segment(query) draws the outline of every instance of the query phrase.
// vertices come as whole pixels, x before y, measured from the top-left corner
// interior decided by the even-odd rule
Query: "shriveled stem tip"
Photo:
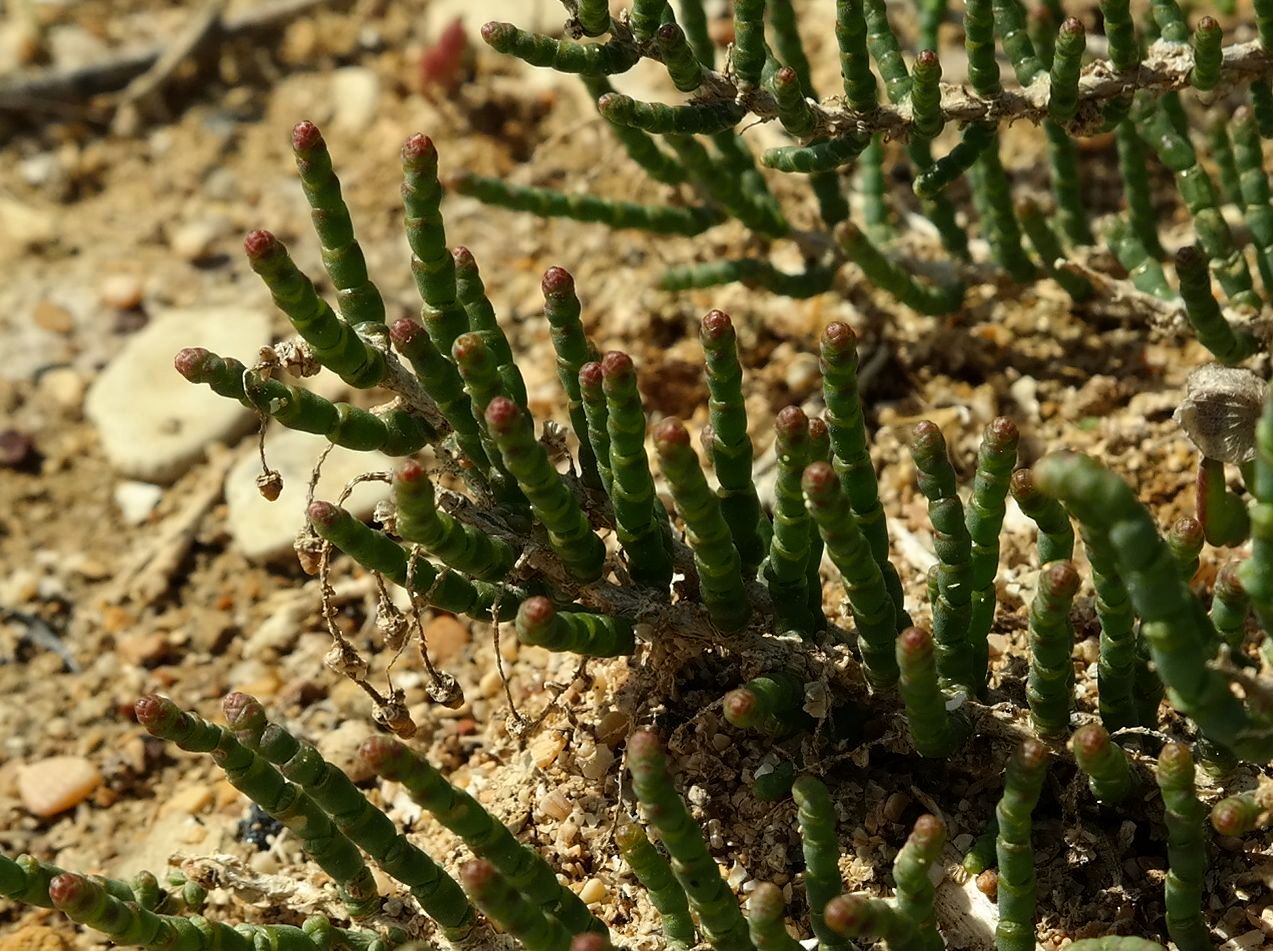
[[[603,357],[601,363],[602,374],[606,379],[629,375],[634,372],[634,365],[630,355],[620,351],[609,351]]]
[[[502,396],[497,396],[491,400],[487,407],[485,415],[488,427],[495,433],[506,433],[521,419],[521,410],[514,401]]]
[[[808,417],[798,406],[790,405],[782,409],[778,414],[775,420],[775,428],[780,434],[790,437],[807,434],[810,424]]]
[[[279,241],[270,231],[259,229],[251,232],[246,235],[243,242],[244,249],[249,259],[258,260],[277,251],[281,246]]]
[[[307,512],[309,521],[317,526],[329,526],[335,522],[339,516],[341,510],[335,505],[326,501],[316,500],[309,505]]]
[[[546,271],[542,280],[542,291],[545,296],[555,296],[564,295],[572,291],[574,286],[573,276],[564,268],[557,266],[553,266]]]
[[[704,338],[713,341],[726,338],[733,330],[732,318],[723,311],[713,309],[701,319],[701,333]]]
[[[174,368],[186,379],[191,382],[201,382],[204,368],[204,364],[210,354],[208,350],[198,347],[184,348],[176,354],[173,361]]]
[[[689,446],[690,442],[689,434],[680,420],[672,417],[668,417],[661,421],[655,428],[653,437],[657,447]]]
[[[856,348],[857,335],[847,323],[836,321],[828,325],[823,332],[822,341],[824,345],[836,350],[847,350]]]
[[[323,145],[323,137],[318,127],[311,121],[303,120],[293,128],[291,140],[293,149],[298,152],[308,151]]]
[[[422,133],[414,133],[404,143],[401,150],[401,158],[404,163],[411,165],[417,165],[428,162],[435,162],[437,158],[437,150],[430,137]]]
[[[830,463],[820,460],[809,465],[804,471],[802,478],[802,486],[806,494],[816,497],[824,493],[839,481]]]

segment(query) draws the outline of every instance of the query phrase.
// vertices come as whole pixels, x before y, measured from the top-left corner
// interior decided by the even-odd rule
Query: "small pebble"
[[[169,241],[172,250],[182,259],[189,262],[196,262],[208,258],[212,252],[217,236],[217,231],[211,224],[201,221],[195,221],[182,225],[171,234]]]
[[[48,371],[39,377],[39,385],[42,395],[46,395],[55,403],[66,410],[77,410],[82,406],[86,389],[86,382],[79,372],[70,367],[60,367]]]
[[[439,614],[430,619],[426,626],[425,633],[430,655],[434,663],[445,666],[458,660],[462,655],[470,640],[470,633],[468,627],[450,614]]]
[[[133,310],[139,306],[143,298],[143,283],[137,275],[118,273],[106,277],[98,284],[98,295],[102,304],[120,311]]]
[[[163,492],[162,488],[150,483],[128,480],[122,480],[115,486],[114,499],[126,523],[130,525],[138,525],[144,522],[162,498]]]
[[[19,468],[31,465],[37,456],[34,441],[30,436],[15,429],[0,430],[0,467]]]
[[[579,895],[580,900],[589,905],[600,903],[607,897],[608,891],[605,885],[598,878],[590,878],[583,886],[580,890]]]
[[[74,807],[88,798],[101,782],[101,774],[95,765],[83,757],[73,756],[55,756],[28,764],[19,771],[17,783],[19,795],[24,806],[31,814],[41,818],[49,818]]]
[[[202,812],[213,803],[214,795],[213,789],[206,785],[200,784],[185,787],[168,796],[160,808],[160,813],[174,813],[188,815],[196,815]]]
[[[71,314],[64,308],[47,300],[41,300],[35,305],[33,317],[37,326],[50,332],[61,334],[68,334],[73,328],[73,319]]]
[[[568,798],[558,789],[553,789],[539,799],[539,809],[544,816],[560,821],[566,819],[571,813],[571,804]]]
[[[552,765],[565,748],[567,743],[566,737],[562,734],[555,731],[550,731],[542,734],[534,739],[530,744],[529,751],[533,761],[538,768],[545,769]]]

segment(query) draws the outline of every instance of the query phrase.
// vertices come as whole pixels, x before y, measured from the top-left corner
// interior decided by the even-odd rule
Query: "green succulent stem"
[[[811,925],[821,947],[833,949],[850,947],[840,935],[828,927],[825,918],[826,905],[843,891],[843,884],[838,865],[840,847],[834,805],[826,786],[814,777],[806,775],[797,779],[792,786],[792,795],[797,807],[797,817],[805,862],[805,884]]]
[[[501,876],[547,918],[558,921],[570,935],[588,931],[606,932],[605,926],[589,912],[586,906],[569,888],[558,883],[553,867],[530,847],[520,843],[503,823],[484,809],[476,799],[451,784],[422,756],[391,737],[379,735],[367,739],[360,748],[360,756],[374,772],[387,779],[400,783],[412,800],[430,813],[438,822],[465,842],[474,854],[490,863]]]
[[[486,204],[549,218],[567,218],[583,222],[600,223],[614,229],[637,229],[661,234],[698,235],[723,220],[716,210],[699,206],[682,207],[641,204],[629,201],[608,199],[580,193],[565,193],[546,188],[513,185],[496,178],[466,173],[453,180],[452,185],[458,193],[471,196]]]
[[[668,852],[672,872],[686,894],[690,906],[696,914],[704,937],[718,951],[754,951],[746,923],[739,907],[708,849],[701,832],[674,786],[662,744],[651,730],[639,730],[628,739],[627,767],[631,775],[634,792],[648,823]]]
[[[546,531],[548,544],[570,574],[580,582],[587,583],[598,580],[604,571],[605,546],[592,529],[576,497],[560,474],[552,467],[546,448],[534,437],[534,426],[529,414],[510,399],[498,397],[488,405],[485,416],[488,429],[503,458],[505,465],[530,503],[537,519]]]
[[[613,350],[601,360],[602,383],[607,409],[606,425],[610,443],[609,463],[612,477],[611,496],[616,524],[616,534],[626,556],[629,571],[636,582],[666,591],[672,577],[671,535],[666,511],[656,495],[651,468],[645,447],[646,419],[637,385],[635,366],[626,354]]]
[[[370,388],[382,382],[387,371],[384,354],[360,336],[355,326],[338,317],[329,304],[319,295],[310,279],[298,269],[284,245],[268,231],[254,231],[244,239],[244,248],[251,268],[264,282],[275,304],[310,347],[316,359],[351,385],[360,388]]]
[[[969,624],[968,639],[972,653],[973,677],[979,678],[978,689],[979,694],[990,667],[987,638],[992,626],[997,598],[995,583],[1000,557],[1000,535],[1006,511],[1006,501],[1011,477],[1016,461],[1020,436],[1015,423],[1006,417],[996,417],[985,429],[979,446],[973,488],[964,516],[971,543],[971,560],[972,612]]]
[[[711,444],[710,453],[719,485],[720,508],[738,553],[744,577],[752,577],[764,557],[766,544],[771,533],[767,517],[763,515],[752,474],[753,448],[747,429],[747,416],[742,387],[742,372],[737,349],[737,335],[730,317],[721,311],[712,310],[700,322],[700,339],[706,359]]]
[[[563,612],[557,610],[548,598],[538,596],[529,598],[520,605],[515,622],[520,642],[554,651],[566,651],[593,657],[629,656],[635,649],[635,637],[632,624],[619,618],[583,612]]]
[[[310,505],[308,513],[310,524],[321,537],[352,558],[365,568],[379,573],[392,582],[410,590],[438,609],[467,615],[480,620],[489,620],[494,616],[501,620],[511,620],[525,594],[512,586],[475,580],[449,568],[440,568],[422,558],[409,554],[402,546],[382,532],[372,529],[343,509],[324,501],[316,501]]]
[[[889,543],[884,513],[879,499],[878,482],[868,449],[866,429],[858,387],[859,358],[856,335],[846,323],[832,322],[823,333],[820,350],[820,364],[826,408],[825,419],[832,447],[832,461],[855,521],[869,546],[870,552],[877,565],[894,609],[894,634],[911,623],[904,607],[900,578],[889,557]],[[882,653],[892,656],[892,634],[886,644],[880,643]],[[820,521],[819,533],[826,531]]]
[[[497,923],[527,951],[571,951],[572,934],[557,918],[538,907],[515,887],[498,869],[494,863],[480,858],[466,864],[461,871],[461,878],[465,889],[485,915]]]
[[[935,925],[934,905],[935,889],[930,876],[931,870],[940,857],[946,841],[946,827],[938,817],[926,814],[918,818],[910,835],[894,861],[893,872],[896,888],[895,906],[900,914],[915,925],[925,948],[929,951],[941,951],[945,944]]]
[[[782,890],[770,883],[762,882],[756,884],[747,901],[747,920],[751,939],[758,951],[800,951],[801,945],[788,933],[783,919],[784,905]]]
[[[283,776],[306,793],[331,819],[336,827],[389,874],[407,886],[426,913],[441,925],[450,941],[462,941],[476,928],[476,915],[457,882],[399,831],[384,812],[371,804],[343,771],[323,758],[316,748],[299,740],[280,725],[270,722],[262,705],[252,697],[238,692],[229,694],[222,703],[227,725],[238,742],[276,767]]]
[[[1075,631],[1069,617],[1072,603],[1079,586],[1079,576],[1070,562],[1054,562],[1043,566],[1029,611],[1030,661],[1027,695],[1034,730],[1042,737],[1058,737],[1068,733],[1073,696],[1073,666],[1070,660]]]
[[[381,294],[369,278],[364,254],[356,239],[348,208],[342,198],[340,183],[333,169],[331,156],[320,132],[314,124],[306,121],[298,124],[292,131],[292,146],[302,188],[311,209],[311,218],[321,246],[323,265],[336,290],[341,317],[354,328],[368,324],[385,324],[385,307]]]
[[[778,738],[802,731],[810,725],[809,717],[803,712],[805,689],[803,678],[789,671],[774,671],[751,679],[747,683],[726,695],[723,705],[725,719],[733,726]]]
[[[625,823],[615,835],[616,844],[625,862],[647,892],[652,903],[661,916],[664,934],[670,946],[676,949],[688,949],[696,943],[696,933],[685,890],[677,880],[668,861],[650,841],[641,827],[635,823]]]
[[[1040,796],[1048,762],[1047,748],[1037,741],[1027,739],[1011,756],[1005,774],[1004,790],[996,811],[999,832],[997,840],[999,922],[996,927],[995,939],[997,951],[1033,951],[1035,940],[1036,879],[1031,817]]]
[[[611,75],[626,72],[634,66],[639,58],[637,51],[629,44],[613,39],[605,43],[585,44],[555,38],[519,29],[513,24],[493,21],[485,24],[481,30],[483,40],[498,52],[515,57],[533,66],[549,68],[557,72],[591,75]]]
[[[663,474],[667,480],[676,508],[684,523],[688,542],[693,553],[703,602],[713,623],[725,634],[735,633],[744,627],[751,614],[751,608],[745,585],[741,561],[722,509],[721,500],[711,490],[684,426],[676,419],[668,418],[655,429],[654,441]]]
[[[1111,804],[1124,801],[1134,790],[1134,780],[1126,754],[1110,737],[1108,732],[1098,724],[1091,723],[1080,727],[1071,738],[1070,745],[1079,768],[1087,775],[1093,796],[1102,803]]]
[[[802,486],[807,509],[819,532],[827,553],[839,572],[855,623],[859,647],[867,679],[875,690],[888,690],[897,682],[899,674],[894,646],[897,628],[897,615],[884,576],[874,558],[868,541],[853,515],[848,498],[831,465],[818,460],[804,471]]]
[[[380,896],[370,869],[365,864],[357,847],[335,824],[313,799],[266,761],[246,747],[228,730],[178,708],[166,698],[150,695],[138,701],[135,708],[138,721],[151,734],[174,744],[187,752],[210,753],[232,785],[296,835],[312,859],[337,883],[343,901],[353,918],[364,918],[376,913],[380,906]]]
[[[912,744],[922,757],[947,758],[964,740],[968,733],[967,723],[957,715],[947,710],[946,697],[939,685],[933,636],[923,628],[911,627],[901,632],[896,641],[896,661],[900,671],[899,688],[903,701]]]
[[[1208,862],[1203,831],[1208,812],[1196,795],[1194,759],[1185,744],[1168,742],[1158,756],[1156,777],[1163,799],[1168,836],[1168,870],[1164,887],[1164,901],[1168,934],[1181,951],[1205,951],[1213,946],[1202,914],[1204,878]]]
[[[434,487],[426,472],[418,463],[411,461],[404,464],[394,475],[393,492],[396,505],[396,533],[405,541],[421,545],[431,554],[450,567],[486,581],[497,581],[506,577],[513,567],[518,553],[508,542],[450,516],[438,507]]]

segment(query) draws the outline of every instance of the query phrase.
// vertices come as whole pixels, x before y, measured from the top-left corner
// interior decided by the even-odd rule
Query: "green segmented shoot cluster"
[[[547,597],[537,596],[528,599],[519,606],[516,621],[517,634],[522,643],[544,647],[550,650],[572,652],[583,656],[602,657],[624,656],[632,653],[635,647],[635,637],[632,625],[620,619],[590,613],[558,611]]]
[[[593,531],[578,502],[563,479],[552,466],[546,449],[535,438],[530,416],[511,400],[499,396],[488,405],[485,416],[487,425],[508,469],[529,501],[538,519],[546,530],[549,544],[569,572],[581,582],[599,580],[604,567],[605,555],[604,543]]]
[[[632,778],[633,789],[647,821],[668,853],[673,874],[685,893],[705,938],[714,947],[750,948],[747,926],[738,904],[732,895],[689,812],[674,786],[668,767],[666,755],[656,734],[648,730],[639,730],[628,739],[627,766]]]
[[[479,858],[484,860],[540,913],[558,922],[570,935],[588,931],[606,932],[606,928],[569,889],[558,882],[551,866],[532,849],[518,842],[505,825],[484,809],[476,799],[452,785],[425,759],[396,740],[386,736],[374,736],[364,742],[359,751],[361,757],[372,770],[383,777],[400,783],[412,800],[430,813],[438,822],[465,842]],[[480,908],[483,902],[475,896]]]
[[[649,840],[642,828],[637,823],[627,823],[618,830],[615,837],[616,845],[629,868],[646,890],[653,905],[660,914],[665,938],[673,948],[683,949],[691,947],[695,942],[695,929],[685,891],[675,877],[667,860]]]
[[[839,849],[834,805],[825,784],[811,776],[802,776],[792,785],[792,796],[798,808],[797,816],[805,862],[805,884],[811,925],[822,947],[841,948],[848,946],[825,920],[827,905],[843,891],[843,884],[838,865]]]
[[[754,449],[747,431],[747,417],[742,389],[742,371],[738,360],[736,335],[730,316],[720,311],[711,311],[700,322],[700,337],[706,360],[711,436],[710,454],[719,484],[720,507],[737,550],[744,576],[751,577],[762,560],[771,530],[767,519],[762,513],[752,474]]]
[[[898,667],[894,649],[897,619],[893,601],[886,587],[885,579],[851,510],[847,496],[830,464],[820,461],[810,465],[803,475],[802,486],[808,510],[819,531],[827,554],[838,569],[854,620],[866,676],[876,690],[887,689],[897,682]]]
[[[1225,676],[1207,665],[1214,637],[1209,620],[1179,574],[1167,545],[1159,536],[1152,519],[1127,484],[1086,457],[1078,455],[1054,455],[1035,468],[1042,488],[1062,500],[1090,534],[1111,547],[1117,569],[1125,584],[1133,607],[1142,620],[1140,632],[1147,644],[1158,677],[1166,685],[1168,697],[1175,708],[1193,719],[1212,742],[1251,759],[1262,759],[1273,750],[1273,738],[1254,728],[1252,711],[1230,691]],[[1242,577],[1248,591],[1252,589],[1244,572]]]
[[[920,756],[947,757],[966,738],[967,726],[959,716],[947,710],[945,696],[939,687],[933,635],[921,628],[911,627],[902,631],[896,641],[896,661],[900,671],[899,688],[905,708],[906,717],[913,745]]]
[[[188,752],[211,753],[231,784],[296,835],[310,856],[337,884],[344,904],[353,918],[365,918],[379,911],[380,896],[371,872],[353,842],[338,830],[332,819],[313,799],[225,729],[179,709],[170,700],[152,695],[139,700],[134,708],[137,720],[152,735],[173,743]]]
[[[1099,724],[1091,723],[1080,727],[1071,738],[1070,745],[1079,768],[1088,776],[1089,786],[1094,797],[1099,801],[1107,804],[1121,802],[1133,792],[1134,782],[1126,754],[1110,737],[1107,731]]]
[[[447,611],[466,614],[477,619],[489,619],[494,610],[501,620],[511,619],[524,595],[518,588],[472,579],[450,568],[441,568],[422,558],[409,554],[402,546],[382,532],[372,529],[341,508],[322,500],[310,504],[307,515],[310,524],[319,536],[366,568],[411,591],[432,606]]]
[[[1034,598],[1029,608],[1030,668],[1027,689],[1027,697],[1034,729],[1041,737],[1057,737],[1068,733],[1073,694],[1073,667],[1070,659],[1074,636],[1070,615],[1071,605],[1080,583],[1078,574],[1069,562],[1054,562],[1042,567]]]
[[[1165,745],[1158,756],[1156,778],[1162,794],[1168,835],[1168,870],[1164,888],[1164,900],[1168,933],[1181,951],[1203,951],[1213,945],[1202,915],[1203,881],[1207,865],[1207,853],[1202,833],[1208,812],[1196,795],[1193,757],[1185,745],[1173,742]]]
[[[610,444],[611,497],[616,523],[616,533],[626,555],[629,570],[637,583],[665,589],[671,580],[673,567],[666,511],[657,497],[645,445],[646,419],[637,385],[634,365],[626,354],[613,350],[601,360],[602,384],[607,409],[606,426]]]
[[[998,896],[999,918],[995,933],[996,947],[1004,951],[1030,951],[1035,945],[1035,927],[1036,881],[1034,852],[1032,844],[1032,814],[1040,796],[1048,762],[1047,748],[1037,741],[1027,740],[1013,752],[1006,769],[1003,794],[996,810],[998,833],[996,844],[998,868]]]
[[[669,484],[676,508],[686,526],[687,540],[693,553],[703,602],[714,624],[724,633],[735,633],[744,626],[751,614],[750,602],[746,591],[739,554],[735,546],[718,497],[710,489],[698,458],[691,445],[689,434],[679,420],[666,419],[655,428],[654,441],[662,471]]]
[[[733,726],[776,737],[782,737],[800,731],[808,725],[808,718],[802,711],[805,698],[804,682],[800,677],[788,671],[776,671],[749,680],[745,685],[727,694],[723,703],[723,710],[726,720]]]
[[[937,596],[933,603],[933,636],[936,646],[936,661],[938,673],[944,686],[972,692],[980,689],[985,673],[972,670],[973,652],[969,636],[971,622],[973,581],[972,542],[965,520],[964,509],[956,491],[956,476],[948,456],[946,443],[939,427],[926,419],[916,425],[912,435],[911,454],[915,463],[919,488],[928,501],[928,510],[938,562],[936,569]]]
[[[945,840],[942,824],[925,816],[898,857],[894,900],[841,895],[836,811],[827,785],[801,771],[831,742],[844,754],[866,739],[859,724],[903,711],[916,755],[949,759],[970,732],[959,702],[985,693],[1007,491],[1037,527],[1041,576],[1029,620],[1033,663],[1026,691],[1036,732],[1054,738],[1068,732],[1072,697],[1073,515],[1082,530],[1101,629],[1097,703],[1102,723],[1080,726],[1069,745],[1095,796],[1112,809],[1137,800],[1134,771],[1110,731],[1159,729],[1162,691],[1199,737],[1198,756],[1207,768],[1273,758],[1273,725],[1246,649],[1249,608],[1264,627],[1273,613],[1273,407],[1257,425],[1255,460],[1241,469],[1252,503],[1225,490],[1223,462],[1200,466],[1198,518],[1178,519],[1163,537],[1129,485],[1082,456],[1054,456],[1015,474],[1019,434],[1008,419],[994,419],[982,439],[971,493],[963,501],[940,429],[917,426],[913,451],[939,557],[930,578],[935,636],[911,625],[889,539],[859,386],[858,339],[846,323],[832,323],[821,338],[823,420],[790,406],[777,417],[772,523],[761,502],[734,321],[714,310],[700,324],[710,402],[702,443],[720,488],[710,485],[684,424],[665,418],[649,432],[676,515],[659,498],[646,449],[647,419],[631,358],[590,344],[572,276],[559,267],[544,274],[544,308],[573,437],[545,421],[539,440],[525,382],[471,252],[447,247],[437,153],[428,137],[414,135],[402,149],[407,240],[422,311],[387,323],[321,133],[302,122],[292,143],[336,305],[328,305],[275,237],[256,231],[245,242],[251,264],[301,337],[248,364],[193,348],[176,358],[183,375],[292,428],[322,434],[335,445],[408,457],[428,447],[434,458],[398,464],[375,528],[329,501],[311,501],[305,538],[321,540],[320,572],[333,546],[422,605],[514,625],[522,643],[599,659],[589,669],[634,673],[681,652],[680,625],[709,660],[683,658],[721,691],[724,719],[775,744],[740,795],[774,804],[791,791],[803,840],[810,921],[821,946],[848,948],[854,935],[920,951],[938,949],[930,873]],[[1127,211],[1104,234],[1135,286],[1186,312],[1201,343],[1227,364],[1254,358],[1265,345],[1240,309],[1262,306],[1221,204],[1240,206],[1267,291],[1273,269],[1273,210],[1260,136],[1273,130],[1266,57],[1222,45],[1213,21],[1193,32],[1172,0],[1153,5],[1162,43],[1140,47],[1124,0],[1103,3],[1110,60],[1083,68],[1084,28],[1049,5],[1029,20],[1019,0],[968,0],[964,25],[972,96],[942,81],[940,60],[896,32],[881,0],[839,0],[834,11],[845,99],[818,99],[790,0],[736,3],[734,56],[718,73],[703,4],[641,0],[628,16],[579,0],[565,40],[488,25],[491,46],[580,75],[630,155],[674,193],[661,203],[568,194],[464,175],[454,189],[525,210],[692,235],[733,217],[752,235],[740,259],[691,263],[663,279],[663,287],[704,287],[730,280],[806,298],[830,289],[851,260],[872,286],[929,315],[957,312],[972,262],[939,261],[917,278],[905,209],[918,207],[954,259],[990,254],[997,275],[1021,284],[1040,276],[1021,244],[1023,228],[1048,273],[1078,301],[1119,292],[1097,254],[1069,267],[1065,253],[1090,242],[1076,138],[1108,125],[1118,143]],[[381,910],[371,863],[403,884],[446,939],[485,941],[482,914],[527,949],[590,951],[612,947],[604,926],[544,858],[413,750],[379,736],[362,753],[478,856],[457,881],[403,835],[349,778],[242,694],[232,694],[221,729],[154,697],[138,705],[138,720],[157,735],[214,755],[235,784],[293,831],[360,922]],[[662,914],[669,946],[795,950],[780,891],[760,885],[745,916],[671,777],[656,735],[642,728],[627,739],[632,787],[657,847],[638,826],[621,829],[616,843]],[[31,860],[0,859],[0,894],[58,907],[110,936],[165,950],[386,951],[400,938],[315,924],[220,926],[198,919],[199,891],[164,893],[155,881],[86,880]],[[993,828],[971,852],[968,867],[988,868],[990,840],[999,864],[1000,948],[1033,947],[1035,894],[1031,826],[1047,752],[1031,740],[1012,756]],[[1190,751],[1169,743],[1158,762],[1168,830],[1167,930],[1184,951],[1210,940],[1202,911],[1205,853]],[[1055,224],[1035,204],[1014,202],[999,151],[999,123],[1020,114],[1044,124],[1056,203]],[[1146,169],[1151,151],[1171,170],[1197,233],[1165,271]],[[1251,81],[1251,109],[1211,129],[1206,159],[1191,144],[1188,87],[1226,90]],[[278,367],[304,374],[324,366],[359,388],[384,387],[393,400],[373,410],[331,401],[274,377]],[[611,90],[605,75],[661,57],[686,103],[642,103]],[[1225,796],[1211,814],[1217,832],[1239,836],[1269,821],[1265,791]],[[790,215],[760,168],[809,172],[815,204]],[[1221,568],[1206,612],[1203,540],[1242,544],[1251,531],[1251,558]],[[795,140],[756,159],[738,126],[746,117],[775,118]],[[824,551],[840,574],[854,629],[827,624],[820,567]],[[931,139],[952,121],[963,126],[955,149],[934,161]],[[860,200],[850,217],[843,165],[859,157]],[[888,183],[910,180],[921,202],[891,205]],[[1029,90],[1003,89],[996,44]],[[964,192],[971,191],[979,242],[958,222]],[[855,691],[851,702],[816,713],[824,689]],[[1164,65],[1163,48],[1185,44],[1186,74]],[[654,699],[644,717],[679,719],[681,708]],[[923,28],[931,36],[945,4],[923,3]],[[782,240],[796,243],[801,263],[776,252]],[[611,529],[621,558],[606,558]]]
[[[344,772],[323,758],[316,748],[295,738],[285,728],[270,722],[261,703],[244,693],[231,693],[222,701],[226,723],[236,739],[255,754],[277,767],[281,775],[301,789],[331,818],[337,828],[395,879],[406,885],[428,915],[441,925],[450,941],[463,941],[476,925],[476,916],[457,884],[433,859],[406,839],[383,812],[371,804]]]

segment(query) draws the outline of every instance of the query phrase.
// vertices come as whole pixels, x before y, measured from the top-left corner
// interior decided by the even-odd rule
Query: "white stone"
[[[333,126],[344,131],[354,133],[366,131],[375,119],[380,97],[381,86],[380,79],[374,71],[365,67],[352,66],[335,70],[331,77],[331,95],[334,108]]]
[[[130,525],[138,525],[145,521],[162,497],[163,491],[161,487],[145,482],[122,480],[115,486],[114,499],[126,523]]]
[[[235,543],[248,558],[260,563],[291,554],[294,537],[305,524],[305,507],[309,480],[315,463],[328,441],[323,437],[273,426],[267,435],[266,456],[270,468],[278,471],[283,477],[283,491],[276,501],[268,502],[258,492],[256,480],[261,470],[259,459],[255,453],[248,454],[234,466],[227,478],[225,493],[228,508],[229,528]],[[393,461],[381,453],[361,452],[335,447],[326,458],[314,499],[334,502],[348,481],[366,471],[387,471],[393,469]],[[361,519],[370,516],[375,504],[388,496],[388,484],[381,482],[369,482],[357,486],[342,507]]]
[[[86,416],[96,425],[107,458],[121,474],[148,482],[169,483],[200,459],[210,443],[234,440],[254,425],[254,415],[235,401],[214,394],[208,387],[189,383],[173,367],[173,358],[183,347],[198,346],[251,363],[259,350],[270,342],[270,318],[265,312],[230,306],[164,311],[133,336],[92,385],[85,404]]]

